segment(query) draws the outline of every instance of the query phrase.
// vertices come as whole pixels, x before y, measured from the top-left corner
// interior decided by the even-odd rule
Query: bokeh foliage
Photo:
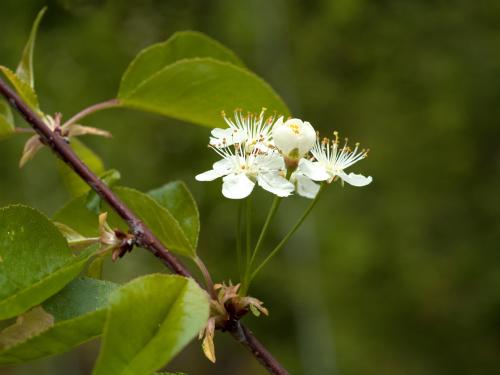
[[[90,1],[68,0],[53,1],[3,0],[0,13],[0,63],[16,66],[35,14],[44,5],[50,5],[39,32],[35,56],[36,86],[43,109],[63,112],[66,118],[86,106],[115,96],[123,70],[139,50],[148,45],[166,40],[175,31],[189,29],[203,31],[236,51],[248,67],[264,77],[281,94],[294,115],[307,119],[323,132],[336,129],[373,149],[369,158],[355,167],[375,177],[375,183],[364,189],[334,187],[284,254],[271,264],[251,291],[270,307],[271,317],[251,320],[256,332],[293,373],[322,374],[450,374],[495,373],[499,371],[500,333],[499,327],[500,291],[499,227],[500,155],[497,147],[500,87],[500,5],[494,1],[370,1],[366,0],[266,1]],[[201,224],[199,252],[218,279],[236,276],[226,274],[235,264],[233,229],[236,204],[222,199],[218,183],[200,185],[193,180],[196,173],[206,170],[214,159],[205,147],[209,129],[183,124],[162,117],[118,109],[91,116],[85,123],[112,131],[114,140],[85,140],[104,158],[107,167],[122,171],[121,184],[147,191],[175,179],[184,179],[200,205]],[[52,215],[67,199],[52,156],[45,150],[22,170],[16,167],[24,139],[18,138],[0,143],[0,204],[26,203]],[[214,367],[202,358],[197,342],[168,367],[190,373],[260,373],[253,360],[226,338],[217,338],[218,362]],[[7,374],[44,372],[88,374],[95,356],[95,346],[89,344],[77,352],[15,368],[3,369]],[[104,271],[118,282],[162,268],[149,254],[135,252]],[[288,201],[275,231],[285,231],[307,202],[295,198]],[[269,196],[258,194],[259,207],[268,207]],[[256,224],[264,213],[265,209],[256,211]]]

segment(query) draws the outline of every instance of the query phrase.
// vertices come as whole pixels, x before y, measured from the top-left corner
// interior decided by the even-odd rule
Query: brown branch
[[[280,374],[285,375],[289,373],[287,371],[277,360],[269,361],[269,358],[273,358],[272,355],[247,327],[241,324],[240,320],[248,311],[248,309],[240,310],[238,306],[227,303],[226,302],[225,307],[229,315],[229,319],[223,323],[219,329],[229,332],[235,340],[242,344],[271,374]]]
[[[275,374],[288,374],[287,370],[277,361],[269,361],[269,358],[273,358],[272,355],[247,327],[243,325],[240,321],[237,321],[236,326],[234,330],[229,331],[233,337],[235,339],[251,352],[251,353],[270,373]]]
[[[38,133],[44,143],[104,200],[113,208],[120,217],[126,221],[131,231],[135,237],[135,241],[138,246],[150,251],[157,257],[175,274],[193,278],[187,268],[173,255],[165,247],[150,230],[113,192],[110,188],[97,177],[73,151],[61,135],[51,130],[37,115],[4,81],[0,78],[0,93],[6,98],[10,105],[18,111],[32,128]],[[238,320],[234,320],[232,324],[228,324],[225,329],[230,332],[233,337],[250,351],[271,374],[284,375],[289,374],[281,365],[254,336],[251,331],[242,325]],[[113,107],[119,105],[118,99],[114,99],[89,108],[93,110],[84,110],[70,119],[67,123],[78,121],[86,115],[101,109]]]

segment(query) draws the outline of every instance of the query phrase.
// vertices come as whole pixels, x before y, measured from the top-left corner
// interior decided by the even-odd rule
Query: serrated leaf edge
[[[0,70],[11,83],[13,85],[17,92],[32,108],[40,113],[38,97],[36,93],[33,89],[28,83],[17,76],[14,71],[7,67],[0,64]],[[29,95],[24,94],[22,90],[28,91]]]

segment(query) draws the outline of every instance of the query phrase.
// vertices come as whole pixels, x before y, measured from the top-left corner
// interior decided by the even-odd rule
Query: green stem
[[[322,192],[326,184],[322,183],[316,196],[311,202],[297,222],[287,234],[273,250],[269,254],[256,269],[252,272],[250,277],[248,281],[250,283],[257,274],[269,261],[273,257],[278,253],[293,235],[301,225],[317,203]]]
[[[272,205],[269,211],[266,219],[253,252],[248,262],[240,291],[241,295],[246,295],[249,286],[250,278],[250,274],[252,266],[257,254],[262,246],[265,237],[269,229],[271,221],[274,217],[281,202],[282,198],[277,196],[276,196],[273,201]]]
[[[244,202],[240,201],[238,207],[237,219],[236,226],[236,242],[237,258],[238,272],[241,278],[242,275],[242,239],[241,237],[242,233],[241,233],[243,209],[243,203]]]
[[[246,260],[245,271],[246,273],[249,267],[250,267],[251,247],[251,231],[252,209],[252,200],[250,195],[246,200],[245,211],[245,222],[246,234],[245,238],[246,242]]]
[[[262,246],[264,239],[268,232],[270,227],[270,224],[276,213],[283,198],[276,196],[273,201],[272,205],[269,211],[265,222],[260,234],[256,245],[253,251],[252,256],[250,260],[249,268],[251,267],[259,251]]]
[[[79,121],[85,117],[96,112],[106,109],[120,106],[120,103],[118,99],[112,99],[99,103],[95,104],[89,107],[84,109],[65,122],[61,127],[70,125],[75,123]]]

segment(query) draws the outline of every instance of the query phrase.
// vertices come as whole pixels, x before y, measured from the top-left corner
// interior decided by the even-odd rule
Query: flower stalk
[[[299,219],[291,229],[279,243],[260,264],[251,274],[249,281],[250,283],[254,278],[265,265],[281,250],[288,241],[299,228],[303,223],[312,210],[319,200],[322,191],[324,191],[326,184],[322,183],[318,192],[316,196],[310,203],[302,215]]]
[[[242,282],[242,286],[240,290],[240,295],[245,295],[248,291],[249,286],[250,282],[251,269],[254,262],[257,254],[261,248],[264,240],[270,228],[270,224],[275,216],[278,209],[282,200],[281,197],[276,196],[274,199],[263,226],[258,239],[255,247],[248,262],[245,270],[245,274]]]

